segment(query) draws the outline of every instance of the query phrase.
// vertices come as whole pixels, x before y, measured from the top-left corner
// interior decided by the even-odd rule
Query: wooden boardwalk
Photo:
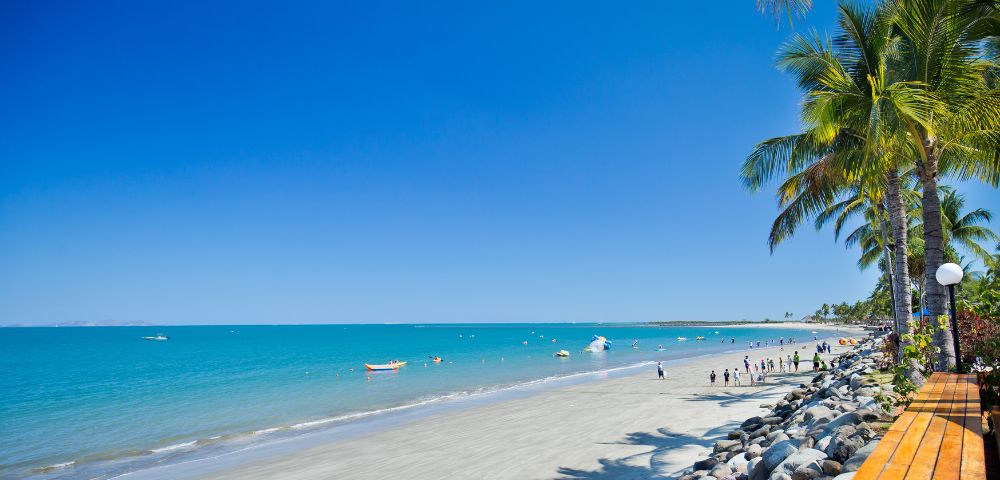
[[[979,390],[975,375],[961,374],[933,373],[912,403],[892,425],[875,450],[856,473],[854,480],[897,479],[986,479],[986,472]]]

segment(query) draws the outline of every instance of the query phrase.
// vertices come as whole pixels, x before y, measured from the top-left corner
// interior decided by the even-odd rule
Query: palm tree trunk
[[[887,175],[887,192],[886,201],[889,213],[889,217],[893,232],[894,250],[894,270],[893,274],[895,278],[894,305],[894,315],[899,325],[896,333],[899,338],[899,358],[903,359],[903,347],[909,343],[903,340],[903,336],[910,333],[909,323],[912,307],[908,264],[907,229],[907,218],[902,196],[900,180],[898,170],[893,167]],[[924,381],[919,364],[916,360],[910,360],[906,366],[905,373],[908,379],[916,385],[922,385]]]
[[[878,204],[878,208],[880,212],[880,227],[883,251],[883,255],[885,274],[892,304],[893,324],[894,326],[893,331],[898,335],[900,324],[899,318],[896,314],[896,299],[895,301],[896,290],[893,269],[893,265],[891,249],[888,238],[888,224],[885,218],[885,199],[883,198]]]
[[[938,160],[933,151],[927,151],[926,161],[918,167],[922,186],[922,201],[925,255],[924,289],[926,293],[926,304],[932,324],[936,325],[937,317],[946,313],[946,297],[945,288],[936,281],[936,271],[944,262],[944,243],[940,205],[937,188]],[[952,371],[955,366],[955,354],[951,331],[947,324],[943,328],[936,328],[934,335],[934,344],[939,350],[935,367],[939,371]]]

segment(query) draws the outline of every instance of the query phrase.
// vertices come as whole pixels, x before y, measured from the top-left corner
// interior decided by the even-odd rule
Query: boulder
[[[755,464],[754,465],[753,460],[748,465],[750,468],[749,480],[768,480],[770,473],[770,469],[767,468],[764,461],[760,461]]]
[[[780,416],[769,416],[762,419],[761,422],[765,425],[776,425],[781,423],[784,419]]]
[[[833,480],[853,480],[854,476],[855,476],[855,472],[851,472],[847,473],[843,473],[833,478]]]
[[[777,443],[782,441],[789,440],[789,436],[783,433],[779,432],[779,433],[772,438],[773,437],[768,437],[768,441],[770,442],[770,445]]]
[[[792,480],[814,480],[825,475],[823,474],[822,468],[818,462],[810,462],[796,468],[792,474],[791,473]]]
[[[747,460],[761,456],[763,449],[760,445],[750,445],[746,450],[745,456]]]
[[[826,458],[826,454],[818,450],[807,448],[803,448],[797,453],[790,455],[774,468],[770,478],[774,480],[776,475],[783,474],[790,476],[800,467]]]
[[[709,475],[714,477],[719,478],[725,477],[731,475],[732,471],[727,464],[717,464],[709,473]]]
[[[850,376],[850,389],[855,390],[859,389],[863,385],[865,378],[856,373]]]
[[[748,465],[750,460],[743,453],[734,457],[727,462],[727,464],[731,471],[736,474],[745,473],[749,473]]]
[[[835,476],[840,474],[842,466],[840,463],[833,460],[828,459],[821,462],[823,473],[829,476]]]
[[[727,438],[731,440],[740,439],[741,435],[743,432],[739,430],[735,431],[733,431],[728,433]]]
[[[786,440],[784,441],[775,443],[762,453],[761,457],[764,468],[769,472],[771,471],[788,457],[798,451],[799,442],[794,440]]]
[[[806,421],[815,424],[817,418],[822,418],[827,420],[825,421],[830,421],[834,419],[835,413],[829,408],[825,406],[814,406],[805,410],[803,419]]]
[[[860,467],[876,448],[879,442],[878,440],[872,440],[859,449],[845,462],[843,462],[841,472],[843,473],[854,472],[860,468]]]
[[[719,464],[719,460],[713,457],[708,458],[700,461],[695,462],[693,466],[696,471],[702,470],[703,471],[707,471],[713,468]]]
[[[848,461],[859,449],[865,445],[864,440],[859,437],[841,438],[834,436],[826,450],[827,455],[830,459],[842,463]]]
[[[764,425],[758,429],[753,431],[750,435],[751,440],[752,439],[760,437],[765,436],[770,432],[771,427],[768,425]]]
[[[859,412],[852,412],[843,414],[826,424],[825,432],[833,432],[843,425],[851,425],[852,427],[862,422],[863,420],[862,416],[857,413]]]
[[[752,417],[751,417],[746,420],[741,424],[741,428],[746,429],[748,426],[760,424],[762,420],[762,417],[756,416]]]
[[[731,451],[742,447],[742,443],[737,440],[720,440],[714,445],[713,453],[717,453]]]

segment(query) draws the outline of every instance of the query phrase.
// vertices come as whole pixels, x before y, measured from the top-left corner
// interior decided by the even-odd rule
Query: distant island
[[[101,320],[99,321],[74,321],[51,324],[32,325],[16,324],[10,324],[0,325],[3,328],[28,327],[142,327],[155,326],[149,322],[139,321],[109,320]]]

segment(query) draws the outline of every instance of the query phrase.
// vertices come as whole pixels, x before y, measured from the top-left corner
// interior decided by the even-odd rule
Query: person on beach
[[[818,372],[819,370],[821,358],[818,352],[814,354],[813,360],[813,364],[814,372]]]
[[[665,379],[664,373],[664,369],[662,363],[663,362],[657,362],[657,364],[658,378],[661,380]]]
[[[730,373],[727,367],[724,372],[723,377],[724,375],[724,386],[728,387],[729,385],[730,377]]]
[[[783,359],[780,355],[779,357],[779,372],[782,372],[782,374],[785,370],[785,364]]]
[[[749,374],[750,372],[750,361],[748,355],[745,357],[743,362],[747,373]]]
[[[749,349],[753,350],[753,343],[752,341],[748,341],[749,345]]]
[[[733,369],[733,385],[736,386],[741,386],[740,377],[740,372],[738,368]]]
[[[764,359],[761,359],[760,368],[760,370],[765,371],[767,367]]]
[[[793,363],[795,370],[795,372],[798,372],[800,357],[797,351],[796,352],[795,350],[793,359]]]
[[[784,344],[784,339],[782,336],[779,340],[780,345],[783,346]]]
[[[714,387],[716,382],[716,374],[714,370],[712,370],[710,374],[710,386]]]

